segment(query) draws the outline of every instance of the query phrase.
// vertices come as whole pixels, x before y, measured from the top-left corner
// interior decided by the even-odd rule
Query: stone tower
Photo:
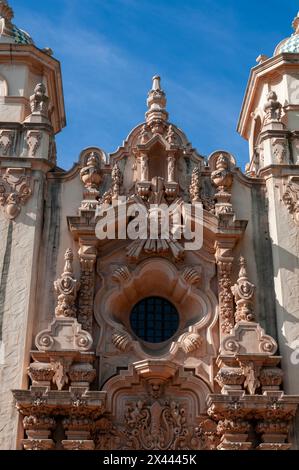
[[[131,131],[121,147],[108,156],[101,148],[91,147],[81,151],[77,164],[67,172],[56,166],[54,136],[65,124],[60,68],[49,49],[41,50],[34,46],[31,37],[11,24],[13,13],[6,1],[0,1],[1,28],[0,45],[1,114],[0,131],[0,325],[1,339],[0,422],[1,448],[33,450],[128,450],[241,450],[254,449],[277,450],[298,449],[297,409],[299,401],[298,363],[299,312],[297,294],[298,274],[298,135],[299,129],[297,93],[299,82],[298,18],[294,20],[295,34],[277,47],[273,58],[260,57],[258,66],[252,70],[240,118],[239,131],[250,143],[250,163],[245,174],[237,167],[235,158],[225,150],[213,152],[207,160],[196,151],[182,130],[170,121],[166,96],[159,76],[155,76],[147,100],[146,118]],[[153,220],[156,224],[155,232],[146,228],[136,236],[136,206],[142,223]],[[162,207],[168,212],[172,230],[163,231]],[[189,235],[200,230],[202,244],[193,247]],[[191,228],[180,237],[175,235],[187,225]]]
[[[56,161],[55,136],[65,125],[65,118],[60,65],[52,56],[50,50],[41,50],[36,47],[28,34],[13,25],[13,11],[6,1],[0,1],[0,204],[1,208],[0,225],[1,240],[0,247],[0,378],[1,385],[0,418],[2,431],[0,448],[15,448],[18,431],[18,421],[11,408],[12,402],[11,389],[27,386],[26,372],[28,365],[28,352],[31,348],[32,327],[36,316],[35,306],[37,287],[37,276],[42,235],[44,196],[48,173],[55,167]]]

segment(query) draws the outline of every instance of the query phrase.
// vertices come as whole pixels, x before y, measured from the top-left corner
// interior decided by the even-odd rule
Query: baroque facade
[[[28,34],[13,25],[13,11],[5,0],[0,3],[0,427],[0,448],[34,450],[193,449],[202,450],[278,450],[299,449],[298,405],[299,401],[299,263],[299,117],[299,15],[293,20],[294,34],[277,46],[273,57],[260,56],[250,75],[237,130],[249,142],[250,162],[244,174],[237,166],[235,158],[226,151],[216,151],[207,159],[197,153],[181,129],[170,123],[160,77],[156,76],[148,96],[145,122],[135,127],[117,152],[107,155],[100,147],[82,150],[77,164],[68,172],[56,166],[55,136],[66,125],[60,65],[49,49],[38,49]],[[175,207],[187,203],[199,204],[203,209],[203,246],[197,250],[186,250],[185,240],[155,238],[102,240],[96,234],[99,210],[115,208],[119,196],[129,207],[138,202],[148,216],[152,203]],[[117,211],[117,225],[129,224],[129,217]],[[200,223],[191,211],[190,220],[194,228]]]

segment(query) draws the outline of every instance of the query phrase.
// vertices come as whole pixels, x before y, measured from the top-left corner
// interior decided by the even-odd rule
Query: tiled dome
[[[277,55],[281,53],[299,53],[299,11],[292,24],[292,25],[295,31],[292,35],[291,37],[285,39],[279,43],[275,50],[274,55]]]
[[[0,43],[22,44],[21,45],[33,44],[32,38],[24,31],[16,27],[12,22],[14,15],[12,8],[8,4],[7,0],[0,0]]]

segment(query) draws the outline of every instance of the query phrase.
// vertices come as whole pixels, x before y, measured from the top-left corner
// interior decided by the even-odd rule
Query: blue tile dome
[[[8,4],[7,0],[0,0],[0,44],[3,43],[18,44],[22,45],[35,44],[29,34],[15,26],[12,22],[14,15],[12,8]]]
[[[281,53],[299,53],[299,11],[292,24],[292,25],[295,31],[292,35],[291,37],[285,39],[279,43],[275,50],[274,55],[277,55]]]

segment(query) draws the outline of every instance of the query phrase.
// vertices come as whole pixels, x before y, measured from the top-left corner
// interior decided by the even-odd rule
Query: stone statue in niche
[[[175,163],[176,161],[174,156],[169,156],[168,159],[168,182],[175,182]]]
[[[148,157],[146,154],[142,154],[140,158],[141,170],[141,181],[148,181],[149,177],[149,172]]]

